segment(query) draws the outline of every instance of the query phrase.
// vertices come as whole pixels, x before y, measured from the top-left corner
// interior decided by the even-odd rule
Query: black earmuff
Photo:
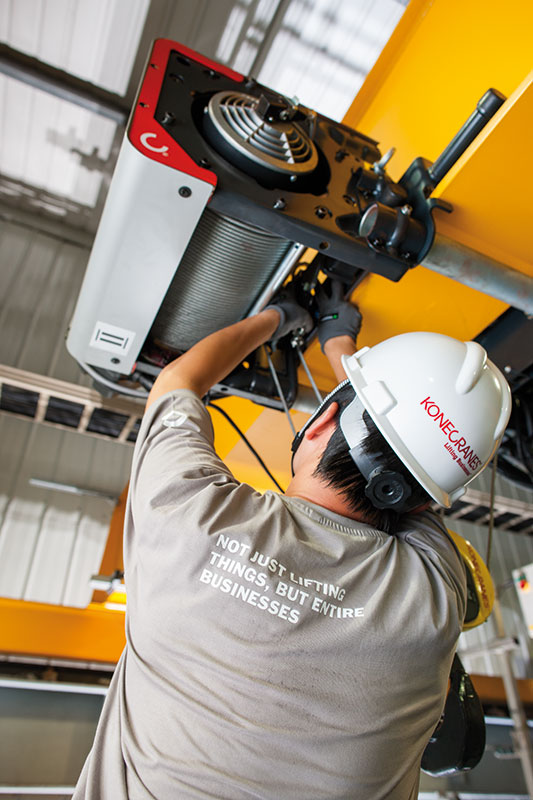
[[[382,509],[389,509],[399,513],[411,510],[408,501],[412,491],[404,476],[395,470],[387,469],[382,466],[384,453],[380,452],[369,454],[364,452],[362,444],[369,430],[367,422],[370,416],[357,396],[343,413],[358,419],[361,429],[361,436],[358,442],[349,451],[354,462],[360,472],[367,482],[365,488],[365,494],[375,508]]]
[[[372,471],[369,477],[365,489],[365,494],[375,508],[382,509],[402,510],[405,506],[405,502],[411,494],[411,489],[401,474],[390,470],[381,470],[377,468]]]
[[[365,421],[365,417],[368,413],[359,399],[356,395],[353,401],[343,410],[342,417],[347,413],[357,418],[361,426],[361,439],[348,451],[355,464],[367,482],[365,488],[365,494],[375,508],[382,509],[390,509],[400,513],[409,510],[408,500],[412,493],[411,488],[401,473],[383,468],[380,460],[381,452],[370,455],[363,452],[362,443],[368,432],[368,426]],[[294,476],[292,467],[294,456],[304,437],[306,431],[309,427],[320,415],[328,403],[334,400],[335,394],[351,382],[347,379],[328,394],[294,438],[291,447],[292,454],[291,469]]]

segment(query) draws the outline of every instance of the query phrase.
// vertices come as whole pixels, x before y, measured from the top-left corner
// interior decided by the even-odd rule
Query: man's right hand
[[[318,337],[322,351],[325,353],[325,343],[331,339],[342,336],[349,336],[355,344],[362,322],[362,316],[357,306],[344,299],[344,292],[342,283],[336,280],[332,280],[317,289],[316,298],[320,316],[318,322]],[[329,293],[326,288],[328,283],[331,288]]]
[[[279,314],[280,318],[278,326],[271,338],[275,340],[279,339],[291,332],[300,329],[304,332],[310,331],[313,326],[313,322],[309,313],[297,303],[294,294],[290,286],[280,292],[266,308],[276,310]]]

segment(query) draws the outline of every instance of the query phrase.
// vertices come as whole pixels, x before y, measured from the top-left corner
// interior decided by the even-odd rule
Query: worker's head
[[[502,374],[488,359],[482,347],[472,342],[464,343],[443,335],[431,333],[409,333],[395,337],[342,360],[349,380],[332,394],[319,412],[323,415],[329,403],[339,402],[338,422],[317,467],[317,474],[330,485],[337,486],[354,507],[374,524],[388,530],[397,515],[416,508],[431,498],[446,508],[465,492],[465,487],[489,462],[504,432],[510,413],[510,390]]]
[[[361,407],[361,438],[357,449],[359,456],[357,465],[347,443],[341,422],[344,413],[355,401],[355,392],[349,381],[345,381],[330,397],[319,413],[325,414],[333,402],[338,405],[333,431],[321,455],[314,474],[327,485],[338,490],[347,502],[351,510],[361,515],[368,523],[385,532],[393,532],[400,514],[421,506],[429,502],[431,498],[402,463],[380,433],[370,416]],[[369,475],[379,470],[379,481],[369,481]],[[385,506],[380,497],[387,503],[395,500],[392,506]],[[366,463],[367,469],[363,465],[363,459]]]

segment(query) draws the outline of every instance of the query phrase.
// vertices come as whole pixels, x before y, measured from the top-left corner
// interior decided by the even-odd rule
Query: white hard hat
[[[395,336],[370,348],[366,347],[351,356],[342,356],[343,367],[359,398],[381,433],[401,460],[433,499],[447,508],[465,492],[465,486],[487,465],[500,441],[510,416],[511,404],[510,389],[502,373],[487,357],[486,351],[476,342],[462,342],[441,334],[426,332],[413,332]],[[359,423],[354,421],[354,445],[359,436]],[[344,431],[350,447],[349,422]]]

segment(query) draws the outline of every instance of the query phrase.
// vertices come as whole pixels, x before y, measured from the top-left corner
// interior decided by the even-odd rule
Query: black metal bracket
[[[437,185],[449,171],[505,101],[504,95],[493,89],[489,89],[478,102],[474,111],[439,157],[432,163],[421,157],[415,159],[399,181],[399,186],[404,190],[406,197],[405,204],[398,208],[400,193],[394,191],[391,202],[383,191],[367,209],[360,220],[359,232],[375,252],[389,255],[410,266],[418,264],[425,258],[432,246],[435,234],[434,210],[438,209],[450,213],[453,209],[449,202],[430,196]]]

